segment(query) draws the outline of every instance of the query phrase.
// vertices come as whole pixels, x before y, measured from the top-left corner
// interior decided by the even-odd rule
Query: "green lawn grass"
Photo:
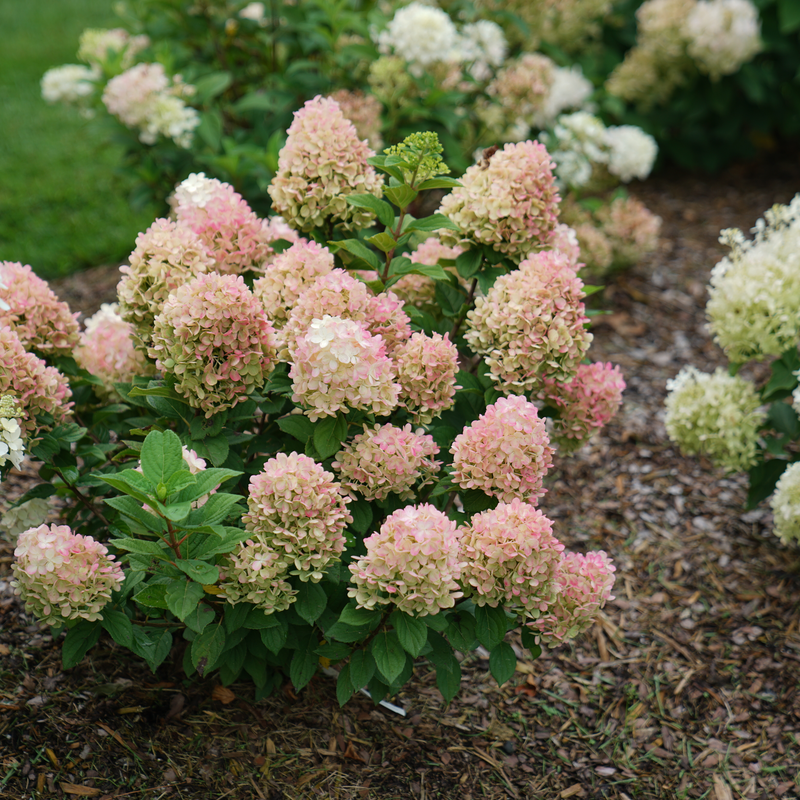
[[[0,259],[30,264],[43,278],[59,277],[90,266],[120,261],[132,251],[136,234],[149,225],[155,215],[153,210],[133,212],[128,203],[130,184],[115,172],[123,157],[119,148],[109,143],[105,134],[71,108],[47,105],[40,97],[39,79],[47,69],[64,63],[75,63],[79,35],[85,27],[114,27],[118,23],[112,11],[113,0],[1,0],[0,5]]]

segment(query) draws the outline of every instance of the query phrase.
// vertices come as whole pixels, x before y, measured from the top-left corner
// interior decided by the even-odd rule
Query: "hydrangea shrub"
[[[491,651],[490,670],[501,684],[512,677],[517,657],[505,634],[516,630],[534,655],[587,629],[612,592],[614,567],[604,552],[569,555],[546,514],[546,476],[561,440],[574,450],[615,413],[624,383],[612,365],[585,363],[590,342],[577,263],[552,248],[558,209],[551,162],[541,144],[526,142],[507,147],[488,180],[450,179],[435,134],[415,134],[376,157],[324,136],[315,160],[338,175],[321,194],[298,192],[293,222],[303,231],[244,212],[231,186],[194,174],[174,191],[175,219],[157,221],[139,240],[119,283],[120,313],[108,306],[87,322],[72,354],[34,354],[10,326],[0,330],[0,476],[19,466],[25,453],[40,462],[41,482],[17,503],[2,523],[18,531],[14,584],[29,613],[65,632],[64,665],[76,664],[105,633],[156,669],[182,641],[186,676],[217,671],[223,684],[250,678],[262,697],[288,679],[300,690],[324,662],[338,668],[337,695],[342,704],[366,684],[375,700],[397,692],[422,658],[431,663],[446,701],[459,690],[461,654],[482,646]],[[434,286],[424,308],[402,300],[391,288],[412,275]],[[452,189],[434,215],[416,217],[410,209],[422,192]],[[351,133],[332,104],[313,103],[314,115],[330,113],[332,132]],[[232,248],[218,243],[244,240],[261,230],[266,248]],[[52,494],[64,499],[59,524],[44,524]],[[310,142],[301,125],[290,136],[286,165],[299,150],[295,136]],[[324,193],[335,213],[314,217]],[[25,292],[7,294],[11,311]]]

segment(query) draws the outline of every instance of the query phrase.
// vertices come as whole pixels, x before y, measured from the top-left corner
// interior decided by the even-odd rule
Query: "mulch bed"
[[[616,597],[592,632],[533,661],[521,658],[514,679],[498,689],[480,650],[464,659],[462,693],[445,709],[433,675],[423,663],[395,703],[406,711],[403,717],[359,695],[342,710],[336,705],[333,679],[321,672],[298,697],[289,689],[255,704],[251,686],[184,682],[176,659],[152,676],[142,663],[105,644],[71,671],[61,671],[59,644],[22,612],[8,585],[12,548],[0,545],[0,798],[62,797],[133,798],[399,798],[620,798],[709,798],[800,798],[800,551],[782,546],[772,533],[768,506],[744,512],[745,480],[724,475],[703,460],[683,458],[666,438],[662,411],[666,382],[687,362],[709,371],[724,360],[704,329],[705,284],[723,249],[716,241],[721,227],[749,228],[773,202],[787,202],[800,187],[800,164],[766,162],[732,169],[714,179],[665,174],[633,190],[665,222],[659,252],[606,287],[601,304],[613,313],[597,318],[591,357],[621,364],[628,384],[623,409],[600,437],[552,470],[542,508],[555,522],[557,535],[571,549],[605,548],[617,563]],[[55,283],[58,294],[89,314],[113,293],[115,270],[101,269]],[[22,474],[4,488],[12,496],[27,483]]]

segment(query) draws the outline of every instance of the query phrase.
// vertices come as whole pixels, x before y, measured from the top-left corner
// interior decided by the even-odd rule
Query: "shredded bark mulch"
[[[394,799],[563,798],[692,798],[714,800],[800,798],[800,550],[783,546],[772,533],[768,505],[744,512],[745,479],[725,476],[703,460],[683,458],[665,436],[662,409],[666,382],[687,362],[707,371],[725,362],[704,328],[705,288],[711,269],[725,251],[716,241],[721,227],[750,228],[772,203],[789,201],[800,188],[800,164],[779,162],[736,167],[712,179],[680,174],[661,176],[633,190],[664,222],[659,251],[608,285],[599,303],[612,313],[596,318],[592,358],[621,364],[628,384],[623,409],[601,436],[553,469],[541,507],[555,522],[556,534],[571,549],[606,549],[617,563],[616,598],[590,633],[533,661],[520,657],[515,678],[499,689],[489,675],[485,651],[464,658],[462,692],[445,708],[430,669],[422,662],[406,690],[394,700],[404,717],[359,695],[342,710],[336,703],[333,679],[321,672],[299,696],[289,689],[255,704],[251,686],[184,682],[177,657],[152,676],[144,664],[104,642],[75,669],[61,670],[59,643],[24,614],[9,586],[12,547],[0,544],[0,798],[98,797],[276,799],[313,797]],[[88,314],[114,296],[115,269],[98,269],[54,283],[57,293]],[[31,470],[6,483],[0,510],[31,482]]]

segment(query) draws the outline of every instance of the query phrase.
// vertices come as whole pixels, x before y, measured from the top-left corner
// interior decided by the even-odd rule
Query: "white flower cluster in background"
[[[98,68],[72,64],[66,64],[48,70],[41,79],[40,83],[41,93],[44,100],[49,103],[79,104],[94,93],[101,75]]]
[[[729,229],[722,232],[719,240],[732,248],[731,252],[713,268],[709,289],[709,301],[706,307],[709,329],[730,360],[737,363],[768,356],[778,356],[797,345],[800,333],[800,209],[800,193],[787,205],[776,205],[754,226],[755,239],[747,240],[739,229]]]
[[[787,467],[777,482],[774,493],[770,500],[770,504],[774,515],[775,532],[784,544],[790,544],[793,540],[800,543],[800,462],[795,462]]]
[[[176,187],[174,195],[174,202],[176,206],[191,206],[197,208],[205,208],[207,204],[214,196],[220,184],[219,180],[207,178],[204,172],[199,173],[192,173]]]
[[[758,10],[749,0],[699,0],[686,18],[682,31],[687,40],[687,52],[696,62],[700,70],[709,74],[712,79],[717,79],[723,75],[733,74],[745,63],[751,60],[762,48]]]
[[[251,2],[241,9],[238,14],[240,18],[247,19],[257,23],[262,26],[266,26],[266,11],[264,3],[260,2]]]
[[[491,77],[492,69],[501,66],[505,61],[508,49],[508,45],[502,29],[498,24],[488,20],[480,20],[464,26],[461,33],[460,44],[460,60],[465,63],[471,63],[470,74],[477,80],[482,81],[487,80]]]
[[[20,425],[18,420],[22,415],[18,402],[12,395],[4,395],[0,400],[0,468],[11,462],[18,470],[24,457],[24,442]]]
[[[622,181],[627,183],[634,179],[644,179],[650,174],[658,152],[658,146],[655,139],[640,128],[632,125],[610,126],[606,133],[606,141],[609,149],[608,170]]]
[[[573,109],[589,111],[586,104],[594,89],[592,83],[584,76],[580,64],[569,67],[556,67],[553,71],[553,82],[542,109],[536,121],[539,128],[550,127],[560,114],[567,110]]]

